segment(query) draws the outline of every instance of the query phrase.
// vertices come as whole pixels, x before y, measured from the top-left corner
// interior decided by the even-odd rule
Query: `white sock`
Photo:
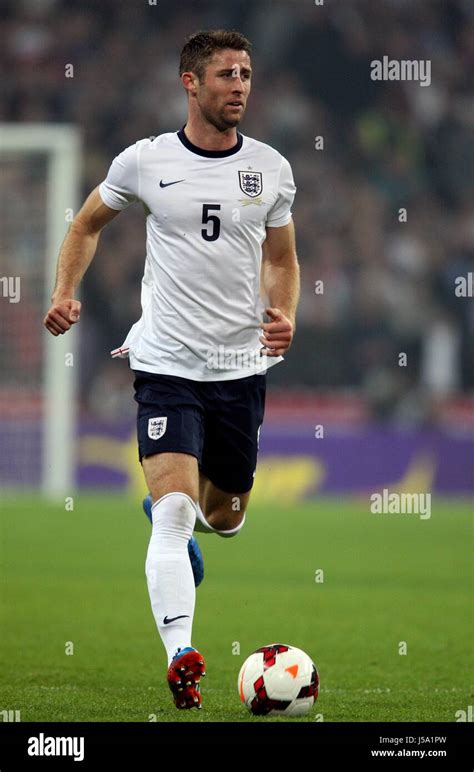
[[[213,527],[207,521],[198,501],[195,505],[196,507],[196,520],[194,530],[203,533],[215,533],[223,537],[231,537],[236,535],[241,529],[245,523],[246,513],[245,512],[241,522],[237,527],[227,530],[220,530]]]
[[[186,493],[174,492],[162,496],[152,507],[153,527],[147,554],[145,569],[152,610],[160,636],[166,649],[169,664],[176,649],[191,646],[191,636],[195,602],[195,584],[187,546],[192,534],[196,516],[196,507],[194,502]],[[165,624],[166,619],[174,620]]]

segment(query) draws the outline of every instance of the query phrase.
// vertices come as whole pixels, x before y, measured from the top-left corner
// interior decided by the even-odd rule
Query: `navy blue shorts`
[[[171,375],[155,374],[134,370],[134,398],[138,404],[137,417],[137,428],[140,463],[144,456],[165,452],[181,452],[193,455],[198,459],[199,470],[221,490],[232,493],[244,493],[252,488],[256,466],[259,434],[264,414],[266,386],[266,373],[253,375],[239,379],[224,381],[202,382]]]

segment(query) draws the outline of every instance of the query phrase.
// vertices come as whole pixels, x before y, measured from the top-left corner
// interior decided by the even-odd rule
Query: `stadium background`
[[[335,495],[326,524],[314,539],[332,538],[331,519],[352,533],[336,503],[355,493],[358,510],[368,513],[368,495],[387,486],[392,491],[427,492],[461,504],[473,493],[474,315],[472,298],[455,295],[455,279],[474,270],[474,112],[469,80],[474,54],[474,17],[469,0],[328,0],[320,7],[309,1],[158,2],[154,7],[143,0],[4,2],[0,63],[4,74],[0,121],[11,123],[65,123],[80,127],[83,139],[81,201],[103,179],[114,156],[139,138],[175,130],[184,125],[186,102],[177,74],[179,55],[185,37],[198,29],[223,27],[240,29],[253,43],[254,87],[241,131],[278,148],[291,162],[298,190],[294,208],[302,286],[295,341],[284,363],[272,369],[254,498],[257,511],[309,502],[306,524],[313,522],[326,495]],[[144,214],[136,205],[104,230],[95,258],[82,284],[81,300],[76,481],[81,493],[130,494],[138,509],[144,485],[137,459],[131,374],[125,362],[109,359],[140,312],[140,287],[145,255]],[[43,296],[32,289],[45,250],[40,227],[34,238],[21,250],[23,265],[9,247],[13,239],[7,231],[0,254],[3,275],[25,271],[31,280],[22,284],[22,301],[16,306],[0,301],[2,335],[0,483],[18,492],[38,488],[40,476],[38,425],[44,306]],[[5,228],[30,214],[28,200],[44,196],[44,169],[39,164],[32,178],[10,172],[5,180]],[[432,83],[425,88],[416,83],[371,81],[370,61],[383,58],[432,60]],[[65,79],[64,66],[73,61],[75,78]],[[378,542],[368,529],[364,538],[375,550]],[[324,150],[314,149],[317,136],[324,137]],[[407,353],[407,366],[399,366],[399,353]],[[407,222],[398,221],[401,207],[407,209]],[[317,294],[314,286],[322,279],[325,292]]]

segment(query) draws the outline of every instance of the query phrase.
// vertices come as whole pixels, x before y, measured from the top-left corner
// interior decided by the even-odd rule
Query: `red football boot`
[[[175,704],[178,709],[190,709],[194,707],[201,709],[200,678],[206,675],[205,670],[205,662],[203,657],[195,648],[188,647],[183,649],[179,649],[173,658],[169,666],[167,674],[167,680],[174,699]]]

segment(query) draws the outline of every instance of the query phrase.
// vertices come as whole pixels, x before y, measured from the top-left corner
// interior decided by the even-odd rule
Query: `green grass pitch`
[[[368,500],[317,500],[306,504],[250,506],[244,530],[234,540],[200,534],[206,573],[203,584],[198,588],[193,643],[205,655],[208,675],[202,682],[203,710],[176,711],[165,680],[166,661],[149,603],[143,566],[151,527],[141,511],[141,503],[124,497],[79,495],[71,512],[26,495],[4,500],[0,507],[1,634],[0,639],[0,710],[20,710],[22,721],[280,721],[288,719],[252,717],[239,701],[236,683],[241,663],[256,647],[273,642],[289,643],[304,649],[316,662],[321,678],[320,698],[309,715],[292,721],[456,721],[456,712],[472,706],[470,601],[471,587],[470,504],[433,498],[431,520],[422,520],[416,515],[371,515]],[[70,641],[74,654],[65,654]],[[406,641],[407,654],[399,653]]]

